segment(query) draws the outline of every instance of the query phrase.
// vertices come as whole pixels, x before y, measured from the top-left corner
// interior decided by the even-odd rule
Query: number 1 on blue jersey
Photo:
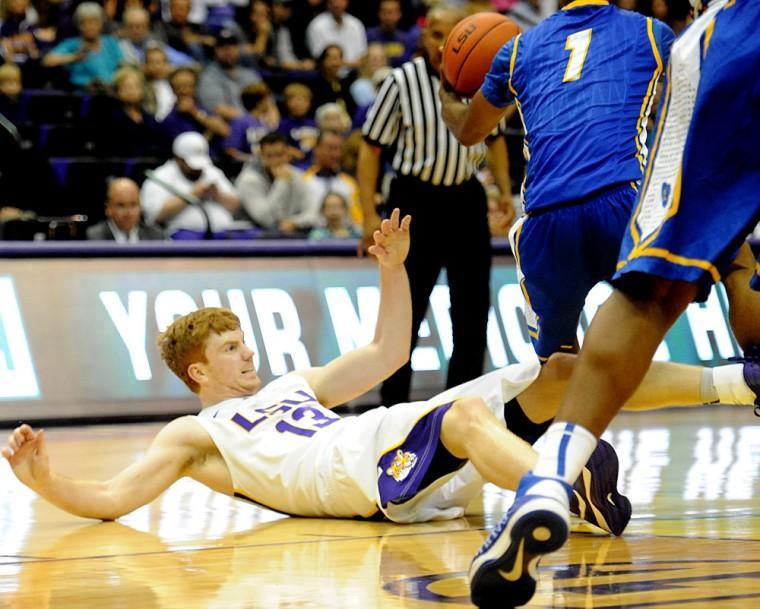
[[[565,50],[569,50],[570,54],[564,75],[563,82],[570,82],[579,80],[582,72],[592,37],[592,29],[591,28],[569,35],[566,40]]]

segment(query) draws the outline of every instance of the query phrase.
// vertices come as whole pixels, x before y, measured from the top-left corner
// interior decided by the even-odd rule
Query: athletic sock
[[[743,364],[728,364],[730,365],[719,366],[712,369],[713,375],[713,384],[715,388],[719,402],[725,404],[753,404],[757,396],[747,385],[744,379],[743,368]]]
[[[717,389],[715,388],[713,370],[712,368],[703,368],[700,383],[700,400],[702,404],[714,404],[719,402],[720,400]]]
[[[597,445],[597,438],[590,432],[579,425],[566,422],[554,422],[544,436],[544,443],[540,449],[538,461],[532,472],[538,476],[561,478],[571,486],[578,477]]]
[[[508,430],[529,443],[534,444],[539,437],[547,430],[552,423],[553,419],[548,420],[540,423],[536,423],[529,419],[522,408],[517,398],[516,397],[504,404],[504,419],[507,426]]]

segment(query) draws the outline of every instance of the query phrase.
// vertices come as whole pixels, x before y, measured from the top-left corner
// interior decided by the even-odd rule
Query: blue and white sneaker
[[[618,492],[617,485],[619,466],[618,458],[614,449],[607,441],[600,439],[595,450],[573,486],[573,493],[570,499],[570,512],[591,524],[617,536],[621,535],[631,518],[632,507],[628,498]],[[760,383],[760,363],[758,371]]]
[[[538,564],[543,555],[557,550],[563,545],[569,535],[569,502],[572,491],[571,486],[559,479],[536,476],[530,473],[522,477],[513,505],[494,529],[474,558],[469,571],[471,596],[473,603],[482,609],[513,607],[526,604],[533,597],[536,587]]]

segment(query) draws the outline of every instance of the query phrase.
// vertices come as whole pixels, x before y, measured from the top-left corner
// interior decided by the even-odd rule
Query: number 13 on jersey
[[[572,82],[580,79],[592,37],[592,29],[591,28],[569,35],[566,39],[565,50],[570,51],[570,55],[567,64],[563,80],[563,82]]]

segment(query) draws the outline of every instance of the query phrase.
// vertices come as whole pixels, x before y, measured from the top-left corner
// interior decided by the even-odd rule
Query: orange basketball
[[[486,75],[490,69],[493,58],[502,46],[520,32],[519,25],[502,15],[492,12],[481,12],[468,17],[456,24],[445,42],[442,58],[442,68],[443,76],[456,93],[467,98],[475,94],[482,84]]]

